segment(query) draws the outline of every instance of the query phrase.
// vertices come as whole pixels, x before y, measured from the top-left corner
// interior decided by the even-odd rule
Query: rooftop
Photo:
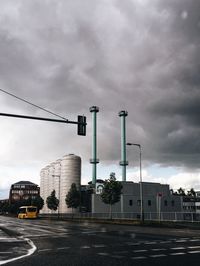
[[[13,184],[14,185],[31,185],[38,186],[38,185],[33,183],[29,181],[20,181]]]

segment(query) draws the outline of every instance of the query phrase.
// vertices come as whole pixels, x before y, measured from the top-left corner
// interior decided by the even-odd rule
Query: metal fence
[[[85,218],[90,219],[114,219],[121,220],[119,219],[128,220],[140,220],[141,218],[140,213],[136,212],[132,213],[123,213],[113,212],[111,216],[110,213],[93,213],[89,212],[79,213],[54,213],[56,212],[49,214],[40,214],[40,216],[45,217],[49,217],[70,218],[74,218],[81,219]],[[153,212],[145,212],[144,215],[144,220],[147,221],[179,221],[196,222],[200,222],[200,213],[188,212],[159,212],[161,213]]]

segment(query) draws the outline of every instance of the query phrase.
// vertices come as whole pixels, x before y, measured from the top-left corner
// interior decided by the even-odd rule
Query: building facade
[[[40,189],[38,185],[33,183],[29,181],[19,181],[19,182],[12,184],[10,189],[9,198],[9,203],[13,203],[17,201],[30,199],[34,199],[38,196],[40,195]]]
[[[81,158],[73,154],[68,154],[59,159],[43,168],[40,173],[40,194],[44,201],[44,206],[40,213],[47,214],[53,212],[47,207],[46,200],[54,189],[56,193],[56,196],[59,200],[58,213],[66,213],[71,212],[71,208],[69,209],[66,204],[65,199],[68,192],[71,187],[72,183],[76,184],[77,189],[80,189],[81,171]]]
[[[149,219],[166,218],[160,215],[169,216],[173,213],[178,212],[182,212],[183,208],[182,201],[182,197],[174,195],[170,193],[169,185],[162,184],[158,183],[142,182],[143,198],[142,197],[143,205],[143,210],[145,217]],[[127,182],[121,181],[123,187],[120,201],[118,203],[114,204],[112,209],[113,213],[133,214],[132,215],[133,218],[140,218],[141,212],[140,183]],[[103,203],[99,194],[92,194],[92,213],[104,213],[109,212],[109,205]]]

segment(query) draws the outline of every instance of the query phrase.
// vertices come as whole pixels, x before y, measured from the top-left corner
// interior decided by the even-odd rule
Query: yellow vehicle
[[[18,218],[21,219],[34,219],[38,217],[38,211],[36,206],[23,206],[19,208]]]

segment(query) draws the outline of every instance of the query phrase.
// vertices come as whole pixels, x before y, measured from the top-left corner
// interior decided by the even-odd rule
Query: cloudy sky
[[[17,0],[0,0],[0,88],[50,110],[71,120],[77,120],[77,114],[87,115],[87,137],[76,136],[76,126],[10,118],[0,117],[0,198],[7,197],[10,184],[20,180],[29,180],[39,184],[39,174],[42,167],[68,153],[74,153],[82,157],[82,183],[84,184],[91,180],[92,171],[89,162],[91,155],[91,119],[90,106],[97,105],[100,109],[98,116],[98,156],[100,160],[98,167],[98,178],[107,178],[110,172],[115,172],[119,181],[121,177],[120,158],[120,119],[117,114],[121,110],[127,110],[127,141],[141,143],[143,152],[142,156],[144,181],[168,183],[174,190],[181,186],[187,189],[193,187],[200,190],[200,77],[200,1],[196,0],[123,0]],[[0,91],[0,112],[49,117],[53,117]],[[138,181],[139,152],[137,148],[132,146],[127,151],[128,166],[127,171],[128,180]]]

